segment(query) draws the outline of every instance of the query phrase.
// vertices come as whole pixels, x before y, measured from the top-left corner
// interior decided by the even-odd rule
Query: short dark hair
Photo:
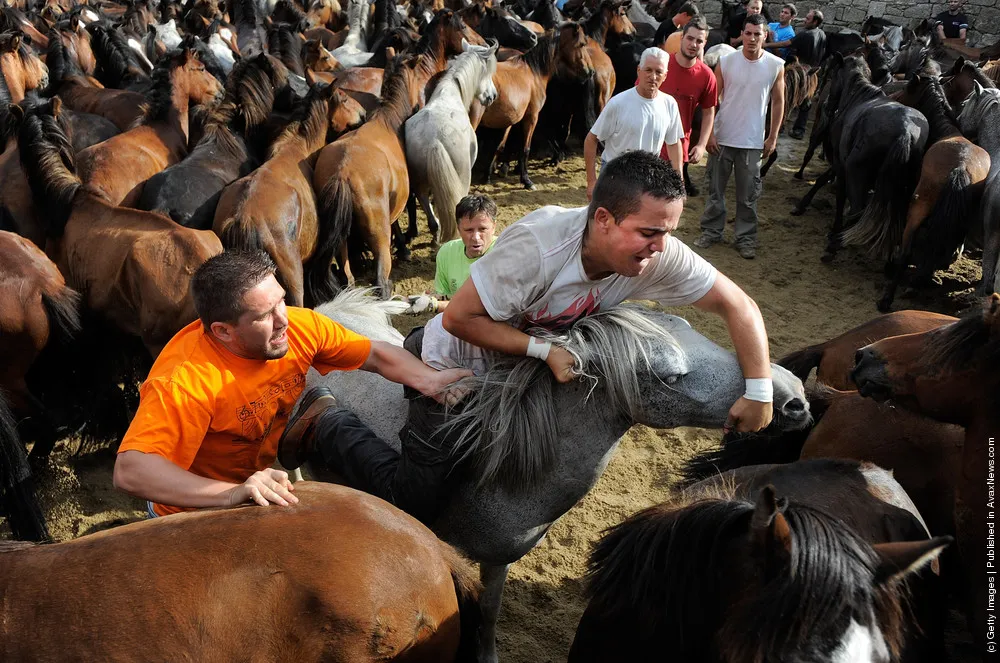
[[[598,208],[603,207],[614,217],[616,223],[620,223],[626,217],[638,211],[641,206],[641,196],[645,194],[660,199],[672,200],[685,198],[685,191],[682,179],[675,169],[668,162],[649,152],[643,150],[627,151],[616,158],[604,163],[593,191],[592,198],[588,211],[588,220],[593,218]]]
[[[456,214],[455,219],[458,221],[465,217],[472,217],[480,213],[486,213],[495,223],[498,213],[498,209],[496,204],[489,196],[482,194],[469,194],[462,198],[456,206]]]
[[[687,14],[692,17],[698,16],[702,15],[701,14],[700,10],[694,2],[688,1],[683,4],[676,10],[675,14]]]
[[[791,3],[787,3],[782,6],[783,9],[786,8],[790,10],[791,14],[793,17],[797,15],[797,9],[794,4]]]
[[[817,25],[821,25],[824,20],[824,16],[822,12],[818,9],[813,9],[812,12]]]
[[[766,28],[768,22],[765,16],[761,13],[759,14],[747,15],[743,22],[743,29],[748,25],[757,25],[762,26]]]
[[[693,29],[705,31],[709,31],[709,27],[707,22],[703,16],[699,15],[693,17],[685,26],[682,32],[682,37],[685,37],[687,30]]]
[[[197,269],[191,281],[190,289],[196,312],[205,328],[209,329],[214,322],[236,323],[245,310],[243,300],[246,293],[276,272],[276,265],[270,256],[262,250],[227,250],[222,253],[210,258]]]

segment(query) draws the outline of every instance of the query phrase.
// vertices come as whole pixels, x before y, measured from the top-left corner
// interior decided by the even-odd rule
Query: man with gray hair
[[[609,161],[628,151],[641,150],[659,155],[664,143],[672,166],[680,173],[683,166],[683,147],[684,131],[677,103],[671,96],[660,91],[668,70],[669,55],[659,48],[650,47],[643,52],[640,59],[635,87],[613,97],[605,107],[588,134],[585,143],[585,157],[587,177],[587,195],[590,200],[597,179],[596,168],[598,141],[605,143],[601,162]]]

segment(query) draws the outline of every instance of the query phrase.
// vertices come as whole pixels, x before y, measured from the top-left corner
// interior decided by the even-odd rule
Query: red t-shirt
[[[687,163],[692,122],[695,110],[699,106],[703,108],[714,108],[718,102],[717,82],[713,71],[699,59],[691,68],[684,68],[677,61],[675,55],[671,54],[665,82],[659,87],[661,91],[672,96],[677,103],[683,128],[685,133],[682,145],[685,163]],[[661,148],[661,157],[667,159],[667,154],[665,149]]]

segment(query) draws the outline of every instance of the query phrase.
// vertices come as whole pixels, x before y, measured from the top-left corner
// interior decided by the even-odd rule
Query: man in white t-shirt
[[[652,299],[669,306],[692,305],[719,315],[727,325],[746,380],[746,393],[731,408],[726,426],[743,432],[763,429],[772,419],[772,391],[767,334],[758,306],[739,287],[673,236],[685,203],[682,177],[655,153],[632,151],[604,164],[589,207],[572,209],[550,206],[533,212],[504,230],[490,251],[471,266],[471,274],[444,312],[433,318],[423,331],[421,358],[431,366],[463,366],[476,370],[487,351],[544,360],[560,383],[576,379],[573,357],[568,351],[524,332],[534,326],[561,331],[581,318],[631,299]],[[320,459],[352,486],[380,496],[428,523],[448,497],[447,478],[455,464],[449,438],[436,430],[442,421],[441,408],[428,398],[412,399],[400,454],[378,437],[350,411],[336,407],[332,395],[326,394],[330,409],[315,417],[315,433],[301,437],[301,449],[279,449],[279,457],[304,456]]]
[[[767,33],[766,19],[760,14],[746,16],[743,29],[743,49],[722,57],[716,68],[720,105],[708,144],[708,151],[715,155],[709,174],[709,198],[701,220],[702,235],[694,241],[694,246],[704,249],[722,240],[726,221],[725,192],[730,174],[735,171],[737,209],[735,229],[735,245],[740,256],[750,260],[756,256],[758,219],[756,205],[761,192],[760,163],[775,150],[784,107],[784,61],[762,49]],[[765,140],[765,122],[769,103],[771,110],[770,128]]]
[[[672,166],[679,171],[683,166],[683,144],[684,132],[677,104],[673,98],[659,90],[666,76],[669,64],[669,54],[656,47],[650,47],[642,53],[637,73],[638,77],[635,87],[612,97],[587,135],[584,146],[587,177],[587,195],[590,200],[596,181],[597,142],[604,142],[603,162],[607,162],[630,150],[642,150],[658,155],[665,143]]]

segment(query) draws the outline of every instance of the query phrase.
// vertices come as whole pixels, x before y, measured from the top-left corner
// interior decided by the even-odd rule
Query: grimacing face
[[[288,342],[287,338],[288,318],[284,300],[285,292],[273,275],[271,275],[246,292],[243,300],[244,310],[235,324],[217,322],[212,324],[212,331],[233,352],[239,356],[250,359],[268,360],[282,358],[288,352]]]
[[[465,253],[468,258],[477,258],[482,256],[491,244],[495,236],[495,221],[485,212],[480,212],[472,216],[465,216],[458,220],[458,227],[459,233],[465,247]]]
[[[663,251],[668,237],[678,227],[684,203],[683,198],[668,200],[654,197],[644,194],[641,198],[640,209],[616,223],[607,210],[599,208],[596,216],[602,213],[606,216],[605,223],[599,224],[607,236],[605,258],[613,271],[623,276],[632,277],[639,276],[649,263],[652,257]]]

